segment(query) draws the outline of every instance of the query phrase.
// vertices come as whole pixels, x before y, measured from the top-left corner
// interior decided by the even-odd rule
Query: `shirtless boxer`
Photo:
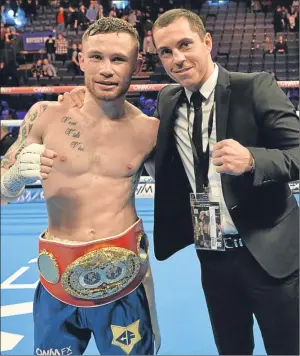
[[[2,160],[1,198],[7,201],[16,200],[22,193],[25,186],[41,178],[48,212],[48,229],[39,236],[39,250],[38,265],[41,278],[34,297],[34,354],[42,354],[55,350],[61,354],[76,355],[83,354],[93,333],[100,354],[154,354],[154,342],[158,348],[160,342],[155,310],[153,287],[149,266],[147,237],[143,231],[142,221],[138,217],[135,207],[134,194],[145,161],[155,146],[159,120],[144,115],[125,99],[138,54],[138,35],[131,25],[115,18],[101,18],[89,27],[83,37],[83,52],[80,56],[80,65],[85,74],[86,94],[82,108],[51,102],[38,102],[30,110],[23,121],[18,139]]]

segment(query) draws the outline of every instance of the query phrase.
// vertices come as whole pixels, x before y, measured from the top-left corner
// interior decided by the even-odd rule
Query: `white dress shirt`
[[[209,141],[209,170],[208,174],[209,186],[209,197],[211,201],[216,201],[220,202],[222,234],[238,234],[237,230],[232,220],[225,203],[222,190],[220,174],[216,172],[216,168],[212,163],[212,150],[217,141],[216,136],[216,105],[214,106],[213,123],[212,130],[210,138],[208,138],[208,125],[210,113],[214,104],[215,94],[215,88],[217,81],[219,69],[217,65],[215,65],[213,73],[201,87],[200,92],[205,99],[202,104],[203,119],[202,126],[202,131],[203,149],[205,153]],[[187,106],[184,102],[178,111],[178,117],[175,123],[174,130],[176,145],[183,163],[184,168],[192,188],[193,192],[196,192],[195,174],[194,167],[194,159],[188,132],[188,127]],[[189,123],[189,129],[190,135],[192,138],[194,115],[193,105],[191,105]],[[189,102],[191,98],[192,92],[185,88],[186,95]]]

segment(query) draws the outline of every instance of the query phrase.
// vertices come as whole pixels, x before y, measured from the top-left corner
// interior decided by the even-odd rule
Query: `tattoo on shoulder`
[[[38,108],[31,108],[27,114],[20,127],[18,138],[15,142],[9,149],[6,153],[1,162],[1,167],[5,169],[9,169],[14,163],[17,159],[20,153],[26,146],[26,140],[33,126],[33,122],[37,119],[39,109],[41,115],[47,108],[46,104]]]
[[[31,108],[28,113],[28,118],[30,122],[31,122],[35,121],[38,115],[38,110],[39,112],[39,114],[43,114],[46,110],[48,106],[47,104],[42,104],[40,108]]]
[[[45,112],[48,107],[48,104],[43,104],[41,107],[40,114],[41,112],[41,114]]]
[[[30,121],[31,122],[35,121],[35,120],[37,117],[37,111],[36,109],[32,109],[28,112],[27,116],[28,114],[28,118]]]

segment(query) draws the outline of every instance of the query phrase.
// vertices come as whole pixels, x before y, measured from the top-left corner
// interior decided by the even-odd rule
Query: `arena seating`
[[[210,6],[207,1],[202,7],[200,15],[206,25],[207,31],[212,34],[214,44],[213,53],[215,60],[229,70],[243,72],[255,72],[260,71],[275,72],[278,80],[299,80],[299,40],[298,33],[294,32],[286,32],[274,34],[273,16],[273,12],[268,12],[266,18],[264,13],[259,13],[255,14],[247,11],[245,2],[231,2],[226,6]],[[281,34],[287,41],[288,47],[288,54],[267,55],[263,55],[262,45],[264,41],[265,37],[269,37],[273,44]],[[257,45],[261,46],[257,49]]]
[[[273,16],[273,12],[255,14],[246,10],[246,2],[241,2],[231,1],[226,4],[222,3],[218,6],[208,1],[203,4],[199,14],[205,23],[207,29],[212,35],[214,44],[213,51],[214,60],[232,71],[249,72],[266,71],[275,73],[278,80],[299,80],[299,42],[298,33],[294,32],[286,32],[274,34]],[[81,84],[83,77],[71,77],[67,72],[68,61],[64,63],[58,62],[54,63],[58,70],[58,77],[49,81],[43,79],[37,82],[34,78],[29,78],[25,85],[50,85]],[[52,9],[46,9],[45,13],[38,12],[37,18],[18,31],[21,33],[27,32],[50,31],[55,27],[55,20],[56,12]],[[288,48],[288,54],[264,55],[262,47],[266,35],[274,43],[280,34],[287,40]],[[78,34],[68,29],[62,33],[69,40],[69,45],[81,42],[82,30]]]

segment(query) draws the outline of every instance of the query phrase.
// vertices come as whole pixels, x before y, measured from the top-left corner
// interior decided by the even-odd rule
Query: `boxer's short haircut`
[[[139,37],[138,33],[134,27],[134,26],[127,22],[123,20],[117,18],[107,17],[102,17],[94,22],[94,23],[90,25],[83,35],[82,39],[82,43],[88,40],[89,37],[99,34],[116,33],[127,33],[135,40],[138,51],[139,49]]]
[[[202,40],[203,40],[206,33],[206,30],[204,25],[200,17],[195,13],[191,11],[184,9],[172,9],[162,14],[155,22],[152,29],[153,33],[156,29],[164,28],[173,23],[177,20],[181,18],[182,18],[186,19],[189,23],[190,27],[193,31],[198,33],[201,39]]]

